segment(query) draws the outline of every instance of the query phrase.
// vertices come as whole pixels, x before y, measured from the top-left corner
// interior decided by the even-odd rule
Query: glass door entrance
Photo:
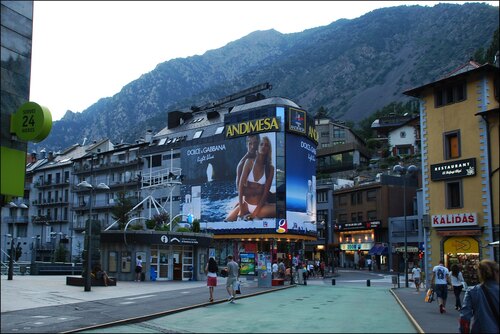
[[[190,280],[193,276],[193,246],[179,246],[157,245],[153,245],[151,248],[151,260],[150,267],[157,272],[157,280]]]
[[[168,277],[169,269],[169,265],[168,261],[169,255],[169,246],[161,245],[156,245],[151,248],[151,268],[156,271],[157,275],[157,280],[165,280],[172,279]]]

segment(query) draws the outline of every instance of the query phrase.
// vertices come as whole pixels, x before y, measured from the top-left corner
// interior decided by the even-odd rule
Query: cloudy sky
[[[67,110],[81,112],[102,98],[115,95],[126,84],[153,70],[158,64],[172,59],[200,55],[210,50],[219,48],[256,30],[274,29],[282,33],[300,32],[306,29],[327,25],[341,18],[354,19],[378,8],[402,5],[416,5],[433,6],[439,1],[212,1],[34,1],[32,65],[30,100],[48,107],[54,120],[61,119]],[[480,1],[496,6],[498,1]],[[464,3],[467,1],[440,1],[451,3]]]

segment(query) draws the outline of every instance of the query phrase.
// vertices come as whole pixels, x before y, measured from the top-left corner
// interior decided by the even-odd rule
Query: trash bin
[[[25,275],[25,274],[27,270],[27,269],[26,265],[20,265],[20,268],[19,268],[21,275]]]
[[[150,280],[152,281],[156,281],[157,277],[157,273],[155,269],[154,268],[150,268]]]
[[[400,287],[399,284],[399,272],[398,274],[394,274],[392,277],[392,283],[394,286],[395,289],[397,284],[398,289]]]

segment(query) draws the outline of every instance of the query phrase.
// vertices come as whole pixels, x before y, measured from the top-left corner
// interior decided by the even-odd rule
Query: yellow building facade
[[[405,94],[419,98],[422,146],[423,201],[425,237],[425,270],[428,280],[433,267],[442,259],[449,269],[455,263],[461,265],[465,279],[468,284],[476,284],[478,280],[476,269],[479,261],[486,258],[498,260],[498,248],[489,244],[498,240],[500,171],[499,166],[499,102],[498,67],[489,64],[481,65],[471,61],[444,78],[431,83],[405,92]]]

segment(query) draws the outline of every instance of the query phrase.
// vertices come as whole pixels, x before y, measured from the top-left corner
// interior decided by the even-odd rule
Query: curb
[[[410,321],[416,329],[419,334],[423,334],[425,333],[424,331],[405,306],[394,291],[393,292],[394,288],[390,288],[390,291],[391,293],[394,297],[403,310]]]
[[[227,299],[220,299],[213,302],[205,302],[166,311],[163,311],[147,315],[124,319],[112,321],[112,322],[105,323],[74,329],[67,331],[60,332],[61,334],[72,333],[89,330],[129,324],[147,321],[152,319],[177,313],[193,309],[227,302]],[[285,289],[296,287],[296,285],[289,286],[284,286],[277,288],[246,294],[239,296],[236,300],[255,296]]]

